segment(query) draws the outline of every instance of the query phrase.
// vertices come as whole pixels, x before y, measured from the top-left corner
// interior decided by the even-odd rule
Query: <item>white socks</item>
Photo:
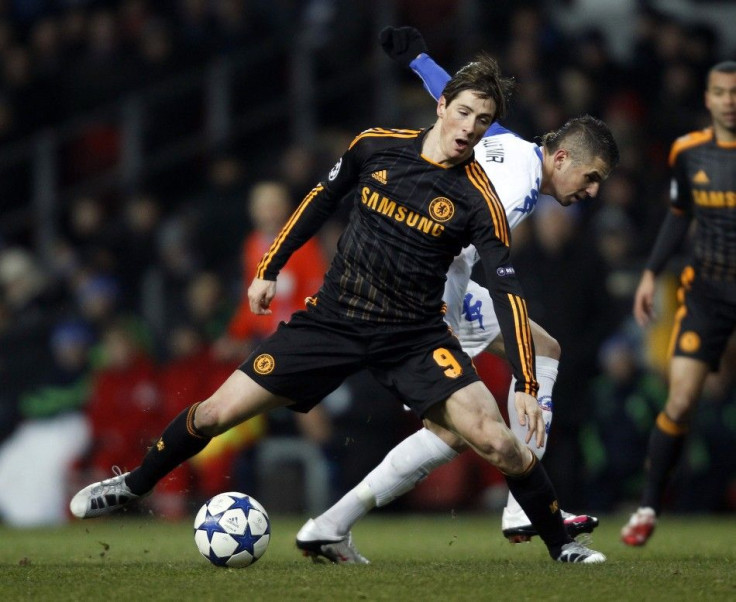
[[[322,530],[333,532],[338,536],[344,536],[349,532],[353,524],[376,506],[383,506],[412,489],[435,468],[455,458],[459,454],[429,430],[423,428],[401,442],[388,453],[382,462],[365,477],[363,481],[356,486],[325,512],[314,520]]]
[[[533,438],[530,447],[540,461],[546,450],[549,432],[553,414],[552,401],[552,391],[555,384],[558,372],[559,360],[544,356],[536,356],[536,374],[539,385],[538,398],[546,427],[546,433],[544,446],[537,448]],[[512,377],[508,399],[509,426],[518,439],[524,442],[527,434],[527,427],[518,424],[514,402],[514,388],[517,381]],[[522,510],[515,498],[509,493],[506,509],[510,512],[521,512]]]

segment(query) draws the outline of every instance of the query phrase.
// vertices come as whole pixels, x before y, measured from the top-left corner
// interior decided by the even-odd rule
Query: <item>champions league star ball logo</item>
[[[240,568],[250,566],[264,554],[270,541],[270,520],[264,507],[252,497],[239,492],[226,492],[214,496],[201,507],[194,520],[194,540],[200,553],[215,566],[222,567]]]
[[[338,160],[338,161],[329,172],[328,177],[329,180],[332,181],[336,178],[340,170],[342,161],[342,158]]]

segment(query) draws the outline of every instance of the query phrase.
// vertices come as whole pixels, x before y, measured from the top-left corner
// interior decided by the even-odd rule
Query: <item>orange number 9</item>
[[[444,368],[444,374],[450,378],[456,378],[462,375],[463,371],[461,366],[451,353],[451,352],[443,348],[439,348],[433,351],[433,360],[442,368]]]

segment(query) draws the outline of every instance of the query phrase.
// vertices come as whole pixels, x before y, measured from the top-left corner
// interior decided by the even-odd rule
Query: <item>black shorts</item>
[[[385,325],[325,316],[317,309],[312,308],[294,314],[288,323],[281,323],[275,333],[261,343],[239,368],[271,393],[288,398],[296,402],[289,408],[305,413],[336,388],[350,375],[366,367],[377,380],[420,416],[431,406],[446,399],[456,391],[480,379],[469,356],[463,352],[459,341],[440,318],[433,324],[411,325]]]
[[[672,356],[687,357],[703,361],[714,371],[718,370],[721,358],[730,337],[736,327],[736,305],[731,301],[728,286],[700,279],[690,266],[683,270],[681,278],[681,287],[678,291],[679,308],[676,313],[671,342]]]

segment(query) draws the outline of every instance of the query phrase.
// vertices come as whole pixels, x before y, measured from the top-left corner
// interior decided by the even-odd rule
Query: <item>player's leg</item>
[[[546,434],[549,435],[553,417],[553,390],[557,377],[561,350],[558,341],[536,323],[530,320],[536,355],[536,374],[539,385],[538,400],[546,428]],[[510,491],[502,516],[502,532],[513,544],[529,541],[536,533],[530,521]],[[591,533],[600,523],[597,518],[586,514],[578,515],[562,510],[563,518],[568,532],[574,537],[582,533]],[[512,377],[507,400],[509,416],[509,425],[512,431],[522,442],[526,438],[526,427],[519,424],[517,420],[512,419],[515,413],[514,400],[515,379]],[[541,447],[533,446],[532,450],[540,461],[544,455],[549,441],[548,436]],[[500,341],[493,341],[490,348],[497,352]]]
[[[557,376],[560,353],[560,347],[557,341],[536,323],[530,321],[536,354],[536,374],[539,385],[538,399],[540,408],[542,412],[547,436],[542,447],[533,446],[532,450],[540,461],[546,450],[553,412],[552,393]],[[503,510],[501,526],[503,535],[513,543],[527,542],[537,533],[519,503],[509,490],[507,502]],[[507,398],[507,404],[509,420],[509,426],[514,434],[520,441],[524,441],[527,433],[527,427],[521,425],[514,419],[515,413],[514,401],[516,380],[512,376]],[[498,341],[490,347],[498,348]]]
[[[467,284],[462,312],[457,312],[454,327],[458,333],[464,351],[473,357],[483,351],[505,357],[505,348],[489,291],[472,280]],[[553,410],[552,392],[556,381],[561,351],[558,341],[536,323],[529,321],[535,346],[536,375],[539,386],[538,399],[548,434],[552,422]],[[513,543],[527,542],[537,533],[513,494],[509,491],[507,503],[502,514],[502,533]],[[574,537],[582,533],[589,533],[598,526],[598,518],[587,515],[577,515],[561,510],[568,532]],[[514,417],[515,382],[512,378],[507,400],[510,428],[520,441],[525,441],[527,427],[520,425]],[[546,438],[543,446],[532,448],[538,459],[542,458],[546,450],[547,442]]]
[[[213,437],[256,415],[291,402],[287,399],[273,395],[240,370],[236,370],[218,389],[211,397],[184,410],[166,427],[161,436],[145,456],[140,466],[129,473],[119,473],[114,477],[87,486],[76,494],[70,502],[70,511],[79,518],[91,518],[110,513],[127,504],[148,494],[163,477],[180,464],[201,451]]]
[[[691,268],[683,270],[682,285],[678,293],[681,303],[676,315],[672,338],[672,357],[670,361],[668,398],[663,411],[659,414],[650,435],[646,460],[645,486],[639,507],[621,531],[621,539],[626,545],[640,546],[646,543],[654,531],[657,515],[661,512],[662,499],[672,471],[681,457],[690,423],[708,373],[718,369],[721,358],[736,325],[736,314],[732,305],[721,301],[719,290],[711,285],[706,285],[693,274]]]
[[[690,358],[676,356],[671,359],[669,373],[670,384],[667,402],[651,431],[645,463],[646,471],[644,488],[639,508],[634,512],[621,532],[621,539],[626,545],[637,546],[644,545],[652,535],[656,524],[656,519],[662,508],[662,500],[672,472],[681,458],[692,416],[710,368],[705,362]]]
[[[119,474],[111,479],[90,485],[75,495],[70,504],[71,512],[82,519],[109,513],[146,494],[171,470],[203,449],[211,438],[256,415],[287,404],[296,411],[306,412],[340,384],[345,377],[361,367],[364,346],[357,332],[339,332],[329,321],[309,312],[297,312],[288,323],[282,323],[276,332],[261,343],[248,359],[208,399],[185,410],[168,425],[162,435],[145,456],[141,465],[130,473]],[[330,349],[330,354],[320,354],[314,349]],[[300,404],[293,404],[292,399],[300,399]]]
[[[388,452],[384,459],[364,479],[321,515],[307,521],[297,534],[296,546],[309,556],[321,555],[338,564],[364,564],[368,561],[360,554],[352,543],[350,531],[354,524],[375,507],[384,506],[412,489],[435,468],[452,460],[468,446],[454,434],[429,422],[431,429],[423,428],[409,436]]]
[[[517,438],[506,425],[490,392],[481,382],[475,382],[456,391],[444,402],[436,404],[427,410],[426,415],[428,419],[460,436],[481,456],[499,469],[505,475],[509,488],[522,507],[546,545],[552,558],[564,562],[596,563],[605,561],[605,556],[576,543],[566,531],[555,492],[546,472],[530,449]]]
[[[384,505],[411,489],[434,468],[453,459],[464,444],[460,438],[441,428],[435,426],[436,434],[424,428],[408,437],[389,452],[381,463],[368,474],[362,481],[322,514],[310,520],[299,530],[296,540],[297,548],[313,558],[322,556],[338,564],[367,563],[366,559],[359,554],[352,543],[350,528],[374,507]],[[386,387],[393,388],[398,378],[404,383],[400,391],[394,390],[403,399],[441,398],[452,392],[442,393],[437,391],[436,382],[427,378],[427,370],[435,370],[435,379],[446,380],[442,367],[427,359],[427,354],[421,351],[426,347],[420,342],[428,335],[427,346],[436,347],[453,346],[458,353],[462,353],[457,339],[450,335],[446,325],[439,323],[428,332],[423,328],[418,332],[411,327],[407,329],[406,336],[396,336],[388,347],[381,347],[375,355],[389,365],[380,365],[374,374]],[[405,363],[405,371],[390,360],[395,357],[413,358]],[[467,364],[466,373],[476,375],[469,358],[464,356]],[[410,396],[403,395],[404,391],[412,391]]]
[[[384,505],[411,489],[434,468],[453,459],[464,446],[462,438],[432,423],[433,432],[425,428],[408,437],[389,452],[382,462],[355,487],[324,513],[308,521],[297,534],[297,547],[313,558],[320,555],[338,564],[366,563],[353,545],[350,535],[350,528],[374,507]],[[394,391],[398,397],[407,401],[421,417],[424,409],[445,398],[462,385],[446,375],[447,365],[438,363],[425,349],[450,349],[463,358],[463,366],[457,365],[460,380],[464,383],[475,381],[478,377],[468,356],[462,353],[458,340],[451,335],[444,323],[440,322],[429,328],[409,327],[384,343],[380,342],[373,354],[376,359],[374,374],[378,381]],[[399,365],[391,360],[397,356],[405,360]]]

